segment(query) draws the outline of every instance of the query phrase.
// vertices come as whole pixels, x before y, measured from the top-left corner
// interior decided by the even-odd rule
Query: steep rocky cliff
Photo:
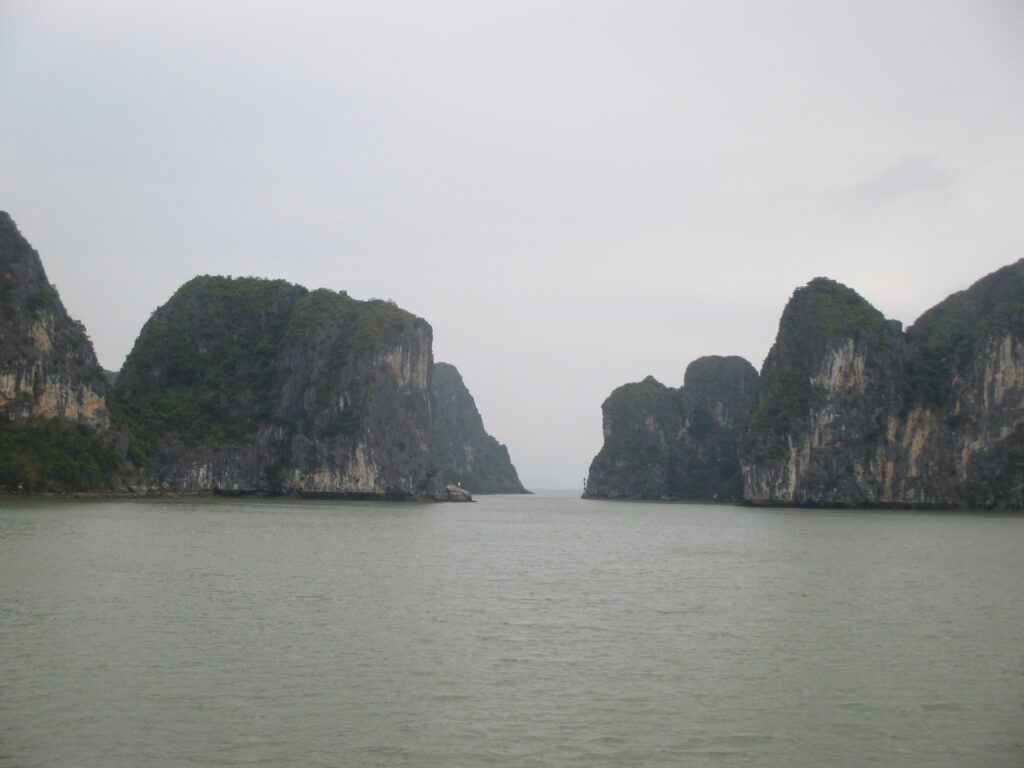
[[[24,239],[8,214],[0,211],[0,486],[9,490],[85,490],[110,487],[120,461],[108,433],[109,417],[105,401],[106,383],[83,325],[69,317],[55,288],[49,283],[37,252]]]
[[[980,279],[967,290],[954,294],[921,316],[907,331],[908,351],[901,411],[902,429],[898,436],[906,459],[901,501],[1007,508],[1024,508],[1024,259]]]
[[[8,213],[0,212],[0,410],[9,420],[24,421],[34,418],[59,419],[96,428],[106,427],[109,423],[105,401],[106,383],[83,325],[69,317],[55,288],[49,283],[38,254],[21,235]]]
[[[187,491],[284,492],[357,498],[405,498],[439,493],[441,487],[431,471],[430,418],[431,327],[423,320],[385,301],[357,301],[342,293],[307,289],[280,281],[203,276],[186,283],[145,325],[117,380],[111,401],[116,415],[128,424],[142,449],[150,482],[161,488]]]
[[[466,387],[458,370],[450,364],[436,363],[433,369],[431,387],[432,417],[432,445],[434,462],[440,476],[446,484],[457,484],[473,493],[529,493],[521,484],[506,447],[485,431],[482,420],[472,396]]]
[[[851,498],[861,503],[882,501],[890,466],[886,456],[876,453],[899,395],[905,347],[901,325],[889,321],[854,291],[830,279],[818,278],[795,292],[783,313],[776,341],[764,363],[741,453],[748,500],[816,504],[840,504]]]
[[[757,379],[756,369],[740,357],[703,357],[691,363],[685,374],[683,388],[668,388],[650,376],[641,382],[622,386],[612,392],[602,406],[604,445],[591,464],[583,496],[590,498],[678,499],[709,500],[739,499],[743,490],[736,444]]]
[[[795,292],[783,314],[777,339],[763,367],[749,424],[740,445],[746,499],[754,503],[856,506],[985,507],[1022,507],[1024,496],[1024,260],[991,274],[925,313],[905,334],[846,286],[820,278]]]

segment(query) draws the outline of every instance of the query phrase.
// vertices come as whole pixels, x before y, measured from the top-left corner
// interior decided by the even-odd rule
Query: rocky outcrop
[[[447,484],[444,489],[444,500],[454,502],[473,502],[472,495],[462,487],[452,484]]]
[[[652,378],[616,389],[603,405],[605,445],[592,463],[584,496],[674,499],[740,498],[754,504],[798,506],[1024,508],[1024,259],[991,274],[932,308],[907,330],[881,314],[853,290],[827,278],[817,278],[795,292],[782,314],[777,337],[758,378],[746,363],[706,358],[692,364],[682,390],[667,389]]]
[[[0,488],[15,491],[113,490],[123,485],[138,491],[279,493],[346,498],[472,500],[466,489],[484,492],[524,492],[504,447],[485,433],[473,401],[453,367],[441,365],[439,386],[432,389],[432,333],[429,324],[386,301],[361,302],[327,290],[312,291],[281,281],[200,276],[183,286],[145,325],[120,374],[101,370],[83,326],[69,318],[38,257],[6,213],[0,213],[0,464]],[[431,397],[438,398],[441,476],[432,448]]]
[[[591,464],[583,496],[590,498],[720,500],[739,499],[743,490],[736,442],[744,422],[757,377],[756,369],[741,357],[712,357],[696,359],[686,370],[683,388],[667,388],[652,377],[617,388],[602,405],[604,445]]]
[[[431,326],[387,301],[357,301],[342,293],[307,289],[280,281],[203,276],[186,283],[145,325],[117,380],[111,403],[117,416],[128,424],[143,450],[150,484],[162,489],[233,493],[264,492],[352,498],[440,497],[444,491],[431,469],[430,424]]]
[[[121,461],[105,400],[106,383],[83,325],[71,319],[44,271],[39,255],[23,237],[8,214],[0,211],[0,489],[8,491],[77,491],[109,489],[115,485]]]
[[[521,484],[506,447],[486,432],[474,400],[456,367],[445,363],[436,363],[433,369],[431,388],[432,418],[432,445],[434,466],[445,484],[459,486],[475,494],[501,493],[529,493]]]
[[[22,236],[8,214],[0,211],[0,411],[9,421],[24,422],[34,419],[56,419],[94,429],[104,429],[110,425],[105,401],[106,383],[83,325],[69,317],[55,288],[49,283],[38,254]]]
[[[820,278],[795,292],[783,314],[777,338],[762,370],[755,403],[741,446],[745,498],[752,503],[798,505],[1021,508],[1024,504],[1024,264],[1023,260],[986,277],[925,313],[905,334],[846,286]]]
[[[880,503],[892,471],[886,455],[878,453],[879,439],[885,434],[899,393],[905,346],[901,325],[887,320],[852,289],[820,277],[794,293],[782,316],[777,339],[763,365],[748,428],[743,436],[741,456],[746,500],[772,503],[839,504],[854,498],[860,503]]]

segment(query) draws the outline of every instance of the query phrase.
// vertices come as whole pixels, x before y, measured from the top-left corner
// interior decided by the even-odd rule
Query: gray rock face
[[[850,289],[820,278],[796,292],[783,314],[777,339],[762,369],[755,405],[740,447],[746,500],[760,504],[1022,508],[1024,497],[1024,260],[990,275],[928,311],[905,334]]]
[[[23,238],[8,215],[0,211],[0,489],[10,492],[32,492],[105,491],[116,487],[124,455],[117,444],[121,436],[111,428],[105,396],[106,383],[83,325],[70,319],[54,287],[48,282],[39,256]]]
[[[48,281],[38,254],[22,236],[8,214],[0,211],[0,413],[10,421],[21,422],[37,419],[63,421],[82,425],[92,430],[104,430],[110,425],[105,396],[107,387],[92,346],[83,326],[69,317],[56,290]]]
[[[751,364],[742,358],[713,356],[697,359],[687,368],[682,389],[667,388],[650,376],[640,383],[628,384],[615,390],[602,405],[604,445],[591,464],[584,495],[589,498],[718,500],[739,499],[743,491],[736,442],[743,425],[758,374]]]
[[[475,403],[456,367],[445,363],[435,363],[433,370],[431,388],[433,461],[443,482],[459,486],[477,494],[500,493],[529,493],[521,484],[506,447],[486,432]]]
[[[464,489],[456,485],[449,484],[445,486],[444,493],[447,501],[458,502],[469,502],[473,501],[471,494]]]
[[[821,277],[795,292],[781,317],[779,335],[764,364],[758,384],[756,399],[741,446],[746,500],[777,503],[839,504],[848,499],[880,503],[889,466],[875,454],[881,437],[887,429],[890,415],[897,406],[905,344],[900,326],[889,321],[851,289]]]
[[[160,488],[185,491],[278,492],[353,498],[405,498],[443,494],[430,466],[430,377],[432,365],[432,333],[428,323],[384,301],[361,302],[327,290],[311,291],[279,281],[201,277],[186,284],[146,324],[116,383],[112,403],[145,448],[150,482]]]

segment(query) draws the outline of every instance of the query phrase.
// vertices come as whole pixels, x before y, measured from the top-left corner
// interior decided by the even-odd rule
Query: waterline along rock
[[[758,372],[744,358],[711,356],[697,359],[686,370],[683,388],[667,388],[652,377],[617,388],[602,405],[604,445],[591,464],[583,496],[590,498],[674,499],[697,500],[739,500],[743,490],[736,441],[743,426]]]
[[[358,301],[345,294],[256,278],[196,277],[151,315],[119,374],[104,376],[83,326],[69,317],[38,256],[5,213],[0,213],[0,489],[8,492],[110,490],[291,494],[363,499],[461,498],[464,492],[524,492],[505,448],[486,432],[473,400],[455,367],[434,363],[428,322],[384,300]],[[934,306],[905,331],[850,288],[821,277],[794,292],[781,317],[777,338],[759,374],[741,357],[705,357],[691,363],[679,390],[651,379],[617,388],[603,404],[604,446],[592,462],[584,494],[593,498],[739,500],[765,505],[1024,508],[1024,259],[997,271]]]

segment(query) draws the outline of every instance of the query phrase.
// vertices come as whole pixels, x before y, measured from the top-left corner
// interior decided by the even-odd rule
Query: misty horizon
[[[839,280],[905,327],[946,296],[1020,257],[1019,200],[1024,198],[1023,9],[1011,0],[950,4],[903,2],[822,7],[816,3],[497,3],[363,4],[181,3],[159,9],[122,2],[37,4],[16,0],[0,8],[0,93],[11,108],[0,131],[0,203],[35,247],[71,315],[85,324],[103,367],[117,371],[148,316],[183,283],[197,274],[253,275],[393,301],[434,326],[434,358],[458,366],[491,434],[504,443],[528,488],[577,488],[601,442],[601,403],[615,387],[650,376],[678,388],[687,364],[704,355],[741,355],[760,369],[789,295],[817,275]]]

